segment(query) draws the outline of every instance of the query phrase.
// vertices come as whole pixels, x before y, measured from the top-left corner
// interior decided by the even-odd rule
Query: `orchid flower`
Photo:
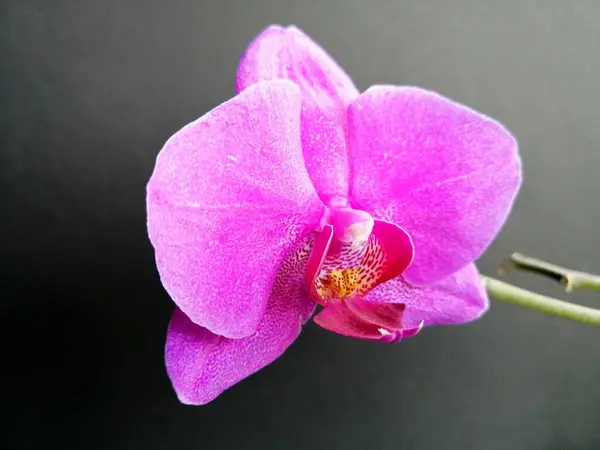
[[[190,404],[207,404],[228,388],[275,360],[292,344],[318,304],[322,307],[313,320],[321,327],[344,336],[393,343],[415,335],[425,326],[465,323],[479,318],[488,308],[488,299],[474,262],[486,250],[507,219],[520,184],[520,161],[515,140],[501,124],[438,94],[416,87],[374,86],[360,94],[349,77],[328,54],[298,28],[270,26],[253,40],[239,63],[236,96],[174,134],[159,153],[147,190],[148,229],[163,286],[177,305],[168,328],[165,355],[167,372],[180,401]]]

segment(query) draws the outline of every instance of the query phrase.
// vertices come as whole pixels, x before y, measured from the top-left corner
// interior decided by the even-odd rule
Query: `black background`
[[[330,51],[362,89],[377,83],[410,84],[433,89],[503,121],[520,140],[525,172],[524,185],[510,221],[479,265],[488,275],[514,249],[584,270],[600,270],[600,211],[598,171],[600,164],[600,51],[600,3],[595,1],[302,0],[175,1],[5,0],[0,1],[0,118],[1,386],[2,429],[0,446],[4,449],[54,448],[109,449],[600,449],[600,330],[497,302],[486,317],[470,326],[428,329],[417,338],[396,346],[359,342],[330,334],[310,324],[284,357],[201,408],[178,404],[163,366],[164,333],[173,306],[158,279],[145,228],[144,189],[157,153],[171,133],[233,95],[236,62],[249,41],[269,23],[297,24]],[[567,297],[557,285],[521,274],[510,280],[552,295]],[[578,293],[572,297],[581,303],[600,305],[598,295]]]

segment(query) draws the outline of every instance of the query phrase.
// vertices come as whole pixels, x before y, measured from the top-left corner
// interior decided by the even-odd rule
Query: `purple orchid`
[[[169,325],[165,353],[167,371],[180,401],[190,404],[206,404],[228,388],[277,359],[292,343],[319,303],[323,307],[313,320],[324,328],[346,336],[393,343],[414,335],[424,326],[465,323],[479,318],[488,308],[488,300],[474,263],[494,239],[508,216],[520,184],[520,161],[514,137],[499,123],[435,93],[414,87],[375,86],[360,94],[349,77],[325,51],[296,27],[271,26],[255,38],[241,59],[237,76],[237,95],[177,132],[162,148],[147,188],[148,230],[163,285],[177,306]]]

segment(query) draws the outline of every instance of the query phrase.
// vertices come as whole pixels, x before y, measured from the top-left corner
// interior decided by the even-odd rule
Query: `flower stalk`
[[[510,284],[491,277],[482,275],[482,281],[490,297],[499,300],[536,310],[559,317],[595,326],[600,326],[600,310],[539,294]],[[501,276],[512,270],[518,270],[530,272],[547,277],[564,285],[567,292],[577,289],[600,290],[600,276],[579,271],[569,269],[515,252],[499,269]]]
[[[518,270],[530,272],[550,278],[558,282],[564,286],[566,291],[570,292],[576,289],[600,290],[600,276],[579,271],[569,269],[550,263],[518,253],[513,253],[507,261],[500,268],[501,275],[511,270]]]

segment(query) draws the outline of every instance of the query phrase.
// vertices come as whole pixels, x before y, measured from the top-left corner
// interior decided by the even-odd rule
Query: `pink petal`
[[[382,273],[378,283],[382,283],[394,278],[403,273],[410,267],[414,258],[414,246],[411,236],[400,226],[381,220],[375,220],[373,235],[377,237],[380,246],[386,250],[387,257],[386,262],[385,269]]]
[[[424,325],[424,321],[420,321],[416,326],[402,330],[402,335],[401,339],[406,339],[412,337],[413,337],[421,331]]]
[[[466,323],[480,318],[487,310],[489,306],[488,298],[475,265],[471,263],[463,269],[442,280],[427,286],[413,286],[399,277],[382,284],[369,293],[367,299],[373,301],[397,303],[406,304],[404,322],[407,328],[416,327],[423,321],[425,326]]]
[[[401,330],[405,327],[402,320],[405,309],[405,305],[401,303],[385,303],[375,302],[359,298],[346,300],[346,306],[352,313],[365,321],[386,329],[393,330]]]
[[[325,225],[322,231],[316,233],[315,239],[307,266],[305,279],[307,288],[312,297],[317,300],[318,296],[315,291],[315,281],[320,271],[333,238],[333,227],[330,225]]]
[[[379,340],[387,334],[386,329],[382,332],[378,326],[361,319],[348,309],[344,303],[340,302],[330,302],[317,314],[313,318],[314,322],[323,328],[341,335],[360,339],[371,340]]]
[[[340,299],[359,296],[364,296],[374,287],[403,273],[411,263],[414,254],[411,238],[402,228],[384,221],[375,220],[372,233],[364,243],[348,243],[337,240],[332,241],[326,256],[320,267],[319,275],[314,280],[314,288],[310,289],[313,297],[318,303],[323,304],[332,299]]]
[[[156,261],[163,285],[180,309],[195,323],[217,334],[233,338],[245,337],[255,332],[263,315],[282,256],[294,243],[317,227],[324,209],[307,175],[300,148],[300,95],[298,87],[285,79],[255,85],[182,129],[167,142],[157,158],[156,166],[147,188],[147,206],[149,235],[156,252]]]
[[[366,210],[376,218],[388,220],[404,227],[414,240],[416,258],[403,276],[415,284],[424,284],[442,279],[479,257],[497,234],[508,216],[520,184],[520,161],[515,140],[503,126],[490,119],[435,93],[416,88],[385,86],[376,86],[363,93],[348,109],[348,136],[351,172],[350,200],[352,207]]]
[[[238,92],[257,82],[279,78],[290,79],[302,89],[302,142],[306,166],[314,185],[322,200],[327,203],[336,198],[346,198],[348,189],[348,169],[345,139],[345,112],[347,104],[356,98],[359,94],[352,81],[333,59],[322,48],[296,27],[283,28],[279,26],[271,26],[258,35],[249,46],[242,58],[239,65],[236,84]]]
[[[358,298],[327,303],[323,310],[312,319],[320,326],[335,333],[354,338],[392,343],[398,342],[405,337],[410,337],[419,332],[420,328],[404,330],[403,317],[405,305],[399,304],[374,302]]]
[[[304,285],[304,273],[312,241],[307,245],[306,240],[298,250],[294,250],[293,258],[287,258],[278,275],[266,312],[262,318],[256,332],[250,336],[240,339],[231,339],[216,335],[207,330],[192,323],[187,316],[178,309],[174,313],[168,329],[165,356],[167,372],[180,401],[187,404],[206,404],[214,399],[225,390],[274,361],[289,347],[299,334],[302,324],[306,322],[314,310],[314,302],[309,298]]]

